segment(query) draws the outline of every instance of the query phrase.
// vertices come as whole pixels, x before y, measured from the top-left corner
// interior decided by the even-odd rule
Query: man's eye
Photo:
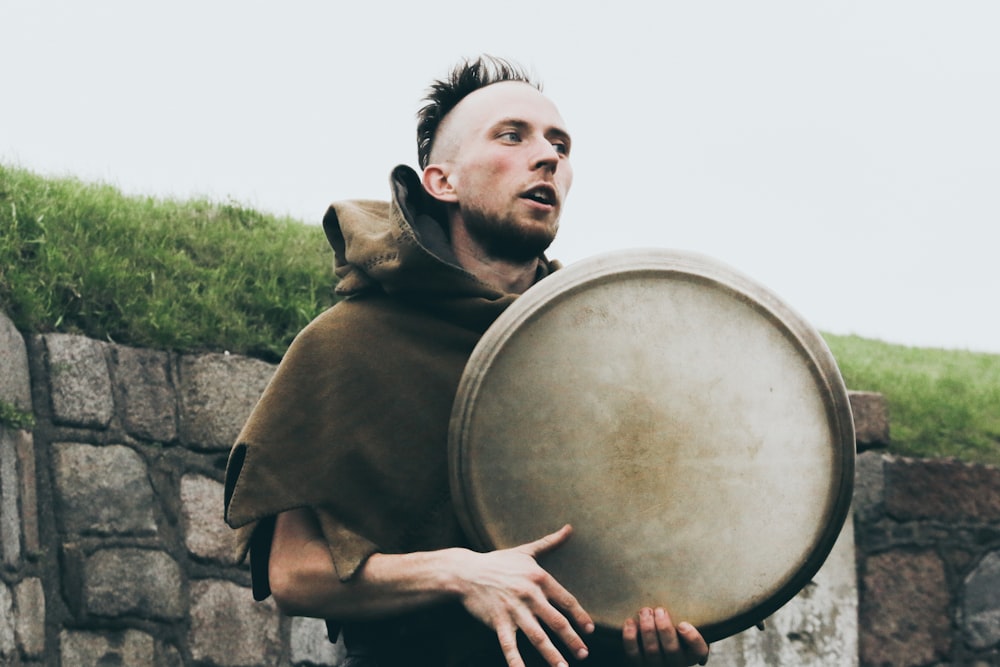
[[[569,155],[569,149],[568,145],[562,142],[553,142],[552,144],[556,151],[562,155]]]
[[[499,138],[512,143],[516,143],[520,141],[520,134],[514,131],[509,131],[503,133],[499,135]]]

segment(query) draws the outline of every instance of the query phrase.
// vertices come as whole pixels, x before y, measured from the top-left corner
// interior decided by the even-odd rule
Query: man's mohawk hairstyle
[[[447,78],[434,81],[428,89],[424,99],[425,104],[418,113],[417,137],[419,166],[423,169],[427,166],[437,130],[447,114],[459,104],[464,97],[480,89],[495,83],[510,81],[524,82],[541,91],[542,85],[532,78],[524,68],[507,60],[487,55],[483,55],[474,60],[467,60],[456,66]]]

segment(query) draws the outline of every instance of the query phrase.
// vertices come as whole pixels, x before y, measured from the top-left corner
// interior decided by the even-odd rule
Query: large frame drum
[[[666,250],[621,251],[578,262],[546,278],[522,295],[486,332],[469,360],[457,394],[450,429],[451,484],[460,520],[471,539],[484,551],[522,545],[571,522],[575,533],[566,545],[542,558],[542,565],[575,595],[601,628],[616,630],[643,606],[665,606],[675,621],[688,620],[711,642],[756,625],[793,597],[815,574],[833,546],[849,510],[853,481],[855,438],[847,391],[831,353],[818,333],[769,290],[724,264],[698,254]]]

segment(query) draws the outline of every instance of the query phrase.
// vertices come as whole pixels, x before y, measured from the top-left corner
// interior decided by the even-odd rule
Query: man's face
[[[461,220],[472,237],[494,256],[522,261],[534,258],[548,247],[556,235],[561,209],[572,182],[572,171],[569,160],[570,138],[560,114],[552,102],[533,87],[520,82],[503,82],[488,86],[467,96],[443,119],[430,162],[441,164],[445,170]]]

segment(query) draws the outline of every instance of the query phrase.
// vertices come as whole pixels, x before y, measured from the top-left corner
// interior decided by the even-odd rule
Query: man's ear
[[[449,179],[449,171],[445,165],[437,164],[431,164],[424,168],[422,175],[422,183],[428,194],[440,201],[447,203],[457,203],[457,195]]]

